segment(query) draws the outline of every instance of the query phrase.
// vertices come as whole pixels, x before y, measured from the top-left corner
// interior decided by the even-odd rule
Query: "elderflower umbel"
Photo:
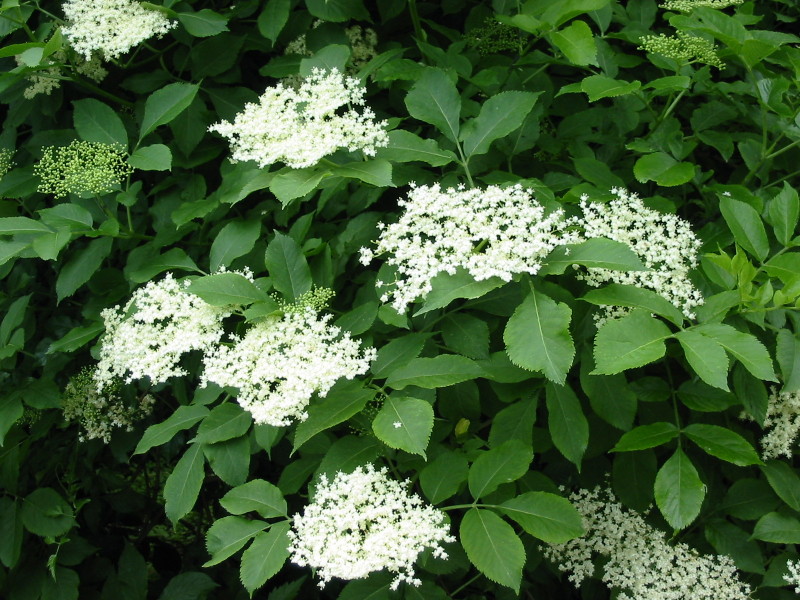
[[[98,51],[105,60],[111,60],[117,58],[138,44],[154,36],[160,37],[176,26],[176,22],[170,20],[161,12],[143,7],[140,3],[133,0],[68,0],[61,6],[69,24],[61,29],[72,48],[77,52],[84,55],[87,61],[91,60],[92,53]]]
[[[494,185],[484,189],[451,188],[442,191],[439,185],[417,186],[413,185],[407,200],[400,200],[398,204],[405,209],[398,222],[389,225],[379,224],[382,231],[375,250],[362,247],[360,261],[366,265],[378,254],[389,253],[387,263],[397,266],[398,278],[395,289],[384,296],[391,299],[393,307],[401,314],[415,299],[426,296],[432,289],[431,281],[439,272],[454,274],[458,268],[464,268],[478,282],[495,276],[509,282],[517,272],[535,274],[540,268],[542,259],[557,245],[577,241],[577,235],[565,231],[568,224],[560,210],[545,216],[544,208],[533,198],[532,192],[519,185],[503,188]]]
[[[308,306],[299,310],[288,310],[282,317],[274,316],[254,325],[242,336],[232,336],[233,346],[219,345],[207,352],[204,358],[204,370],[201,377],[201,387],[209,383],[238,388],[238,403],[251,413],[256,423],[265,423],[275,426],[288,425],[294,419],[302,421],[307,418],[306,408],[314,392],[323,398],[337,380],[343,377],[350,379],[365,372],[377,353],[372,347],[361,352],[360,344],[346,333],[340,337],[341,329],[328,324],[331,314],[319,317],[313,308]]]
[[[133,430],[133,423],[150,415],[155,399],[149,394],[142,397],[136,406],[127,406],[118,395],[120,387],[118,379],[98,391],[92,368],[84,368],[80,373],[72,378],[65,388],[63,396],[63,416],[68,421],[77,421],[83,430],[79,435],[79,441],[100,439],[107,444],[110,440],[112,429],[122,428],[129,432]]]
[[[689,223],[675,215],[661,213],[646,207],[638,196],[623,189],[613,188],[612,192],[617,198],[606,204],[588,202],[588,196],[582,196],[580,205],[583,212],[582,227],[585,238],[605,237],[628,245],[639,257],[649,271],[620,271],[601,268],[589,268],[577,276],[593,286],[599,286],[608,282],[631,285],[655,291],[678,308],[689,318],[694,318],[693,308],[704,303],[701,294],[689,280],[688,273],[698,264],[697,254],[701,244],[692,231]]]
[[[327,71],[315,68],[310,76],[305,78],[296,90],[281,83],[267,89],[257,103],[247,103],[242,111],[236,115],[233,122],[222,121],[209,127],[209,131],[214,131],[227,138],[231,146],[233,161],[255,161],[261,168],[276,162],[282,162],[293,168],[310,167],[342,147],[351,151],[362,150],[367,156],[374,156],[376,148],[388,145],[388,138],[383,122],[376,122],[374,112],[365,106],[359,114],[353,107],[364,105],[365,89],[358,79],[343,76],[336,68]]]
[[[702,555],[684,543],[668,544],[664,533],[648,524],[639,513],[625,508],[618,502],[611,491],[598,487],[593,490],[580,490],[570,495],[570,500],[581,514],[585,532],[584,536],[559,545],[547,545],[543,554],[564,572],[569,572],[568,579],[577,586],[595,572],[595,563],[603,563],[601,579],[608,587],[620,591],[617,600],[748,600],[750,587],[739,580],[732,558],[722,555]]]
[[[223,336],[222,320],[231,313],[223,308],[211,306],[199,297],[184,290],[190,282],[180,283],[174,280],[170,272],[159,282],[152,281],[136,291],[125,305],[103,310],[101,314],[104,320],[106,331],[101,343],[100,358],[95,376],[98,392],[115,379],[122,378],[126,383],[146,377],[154,384],[162,383],[171,377],[185,375],[186,371],[178,364],[182,355],[196,349],[207,353]]]
[[[111,192],[122,180],[133,172],[133,168],[126,162],[126,154],[120,145],[76,140],[66,146],[56,147],[51,146],[44,148],[42,157],[38,163],[34,165],[34,173],[42,180],[37,191],[53,195],[57,198],[65,197],[68,193],[81,194],[102,194]]]
[[[787,562],[787,567],[790,571],[783,575],[783,579],[790,585],[794,585],[795,589],[794,590],[796,594],[800,594],[800,560],[790,561]]]
[[[321,588],[334,577],[346,580],[365,578],[372,572],[385,569],[397,575],[390,586],[394,590],[404,581],[418,587],[421,581],[416,578],[413,564],[419,554],[427,547],[432,549],[434,557],[448,558],[441,544],[456,541],[451,535],[443,512],[423,503],[419,496],[406,491],[403,484],[389,478],[385,467],[377,471],[371,464],[347,474],[338,472],[330,482],[326,475],[322,475],[313,495],[313,502],[306,506],[302,514],[294,514],[293,527],[289,532],[291,559],[295,564],[316,568]]]
[[[766,416],[764,420],[764,429],[771,429],[761,438],[762,456],[764,460],[781,456],[791,458],[793,453],[793,446],[800,430],[800,391],[790,392],[779,391],[773,387],[769,398]]]
[[[666,0],[660,7],[669,10],[674,10],[684,12],[690,12],[695,8],[700,7],[704,7],[716,9],[721,9],[742,4],[745,0]]]
[[[676,36],[668,36],[664,34],[643,36],[640,40],[640,49],[650,53],[656,53],[681,62],[698,62],[722,69],[725,65],[717,54],[715,45],[712,41],[696,35],[689,34],[683,31],[678,31]]]

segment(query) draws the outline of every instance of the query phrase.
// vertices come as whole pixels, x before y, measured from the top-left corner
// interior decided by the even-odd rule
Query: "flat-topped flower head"
[[[398,277],[393,290],[385,295],[398,312],[403,312],[410,303],[427,295],[432,289],[431,280],[440,273],[454,274],[459,268],[464,269],[478,282],[495,276],[509,282],[516,273],[536,274],[541,266],[543,258],[558,245],[577,241],[577,235],[568,231],[568,222],[558,210],[546,216],[544,208],[533,198],[532,192],[519,185],[503,188],[496,186],[480,189],[451,188],[444,190],[437,184],[430,186],[416,186],[412,186],[407,198],[398,203],[405,211],[397,222],[389,225],[380,224],[382,231],[375,249],[361,248],[361,262],[366,265],[377,255],[388,254],[387,263],[397,267]]]
[[[130,300],[122,307],[118,306],[102,311],[106,331],[101,342],[99,363],[94,377],[99,391],[115,379],[123,379],[126,383],[147,377],[153,385],[164,382],[171,377],[188,374],[179,364],[182,355],[192,351],[208,352],[223,336],[222,320],[231,313],[224,308],[212,306],[197,296],[185,291],[190,282],[179,283],[169,273],[159,282],[152,281],[135,291]]]
[[[389,144],[384,122],[377,122],[373,111],[364,105],[365,89],[358,79],[346,77],[335,68],[330,70],[315,69],[297,88],[287,87],[280,83],[266,90],[257,103],[247,103],[242,111],[235,116],[233,122],[223,121],[212,125],[209,129],[227,138],[231,146],[233,161],[255,161],[261,168],[280,161],[293,169],[312,166],[328,155],[342,148],[352,151],[360,150],[372,157],[378,148]],[[360,112],[354,107],[363,107]]]
[[[289,532],[291,559],[295,564],[315,568],[322,587],[333,578],[348,580],[366,578],[370,573],[386,569],[396,575],[391,587],[396,590],[402,581],[419,587],[421,581],[416,578],[413,564],[424,549],[431,548],[434,557],[448,558],[441,544],[456,541],[451,535],[443,512],[425,503],[415,494],[409,493],[400,482],[389,478],[385,467],[377,471],[371,464],[347,474],[339,472],[330,480],[323,474],[313,493],[313,502],[305,507],[303,513],[294,515],[292,528]]]
[[[161,12],[146,8],[134,0],[68,0],[61,6],[69,24],[61,29],[70,45],[77,52],[84,55],[87,61],[91,60],[93,52],[98,52],[106,61],[117,58],[142,42],[154,36],[160,37],[176,26],[176,22],[169,19]]]
[[[768,430],[761,439],[762,453],[762,458],[766,460],[783,456],[791,459],[800,428],[800,391],[791,392],[779,391],[773,387],[769,398],[766,416],[764,420],[764,428]]]
[[[690,12],[696,8],[701,7],[716,9],[723,9],[731,6],[735,6],[743,4],[744,0],[666,0],[660,6],[661,8],[683,12]]]
[[[563,572],[569,573],[568,579],[577,586],[595,574],[595,564],[602,564],[601,580],[610,588],[619,592],[618,600],[749,600],[750,588],[740,580],[732,559],[723,555],[702,555],[684,543],[668,544],[665,533],[648,524],[639,513],[625,508],[618,502],[611,491],[597,487],[593,490],[580,490],[572,494],[569,499],[581,514],[585,535],[560,545],[547,545],[544,550],[544,555]]]
[[[617,197],[607,204],[588,202],[588,196],[583,196],[580,204],[583,214],[581,225],[585,238],[605,237],[628,245],[639,257],[649,271],[620,271],[601,268],[588,268],[577,276],[593,286],[599,286],[609,282],[632,285],[654,291],[669,301],[683,312],[687,318],[694,318],[693,308],[703,303],[702,295],[689,279],[689,273],[698,263],[698,253],[701,243],[694,234],[689,223],[676,215],[664,214],[646,207],[639,197],[624,190],[615,188],[611,192]]]
[[[678,31],[676,36],[668,36],[664,34],[642,36],[640,40],[640,49],[650,53],[656,53],[675,60],[681,63],[691,63],[696,62],[710,65],[722,69],[725,65],[718,55],[714,42],[697,35],[689,34],[683,31]]]
[[[319,316],[311,306],[300,309],[287,310],[283,316],[273,316],[249,328],[242,337],[232,336],[233,345],[218,345],[205,354],[201,385],[214,384],[238,389],[237,399],[240,405],[251,413],[256,423],[284,426],[307,417],[306,409],[313,394],[324,397],[333,385],[342,377],[349,379],[366,372],[377,352],[372,348],[362,350],[358,341],[351,339],[349,332],[342,334],[340,328],[330,325],[331,315]]]
[[[112,192],[134,170],[126,161],[127,154],[120,145],[76,140],[65,146],[56,147],[52,146],[44,148],[42,158],[34,166],[34,174],[40,178],[39,192],[52,195],[58,198],[66,197],[68,193],[98,195]]]

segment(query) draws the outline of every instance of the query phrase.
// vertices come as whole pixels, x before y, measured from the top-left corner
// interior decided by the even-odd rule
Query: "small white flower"
[[[790,561],[787,562],[787,567],[790,571],[783,575],[783,579],[789,584],[795,586],[795,593],[800,595],[800,560]]]
[[[393,425],[394,428],[400,428],[402,427],[402,423],[400,422],[394,422]]]
[[[766,416],[764,420],[764,429],[770,430],[761,438],[762,458],[766,460],[783,456],[792,458],[795,442],[800,432],[800,391],[790,392],[780,392],[773,386],[769,398]]]

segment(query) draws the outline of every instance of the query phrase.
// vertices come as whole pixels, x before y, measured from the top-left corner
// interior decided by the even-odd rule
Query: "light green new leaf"
[[[241,582],[251,595],[272,577],[279,572],[289,555],[290,540],[287,535],[290,528],[290,523],[287,521],[274,524],[268,532],[259,532],[248,549],[244,552],[241,559],[240,574]]]
[[[275,289],[291,301],[295,300],[311,289],[312,285],[311,272],[306,259],[298,243],[289,236],[276,232],[274,238],[268,245],[265,255],[265,265],[268,271]]]
[[[597,65],[597,49],[593,34],[589,26],[583,21],[577,20],[565,28],[551,34],[550,38],[553,44],[563,53],[566,58],[574,64],[580,66]]]
[[[56,292],[59,304],[65,298],[71,296],[97,272],[105,259],[110,253],[113,241],[110,237],[94,239],[89,245],[76,253],[63,265],[56,281]]]
[[[616,97],[633,93],[641,87],[641,82],[637,80],[631,82],[616,80],[605,75],[592,75],[581,80],[581,90],[587,94],[590,102],[594,102],[601,99],[611,97]]]
[[[512,439],[492,449],[482,452],[469,469],[468,484],[471,495],[477,500],[493,492],[499,485],[517,480],[526,473],[533,458],[533,451],[531,447],[516,439]]]
[[[219,232],[215,238],[210,250],[210,269],[212,273],[218,271],[221,266],[228,267],[234,259],[244,255],[251,251],[259,237],[261,229],[261,221],[254,219],[230,221]]]
[[[281,203],[284,208],[293,200],[302,197],[316,189],[321,180],[330,173],[325,170],[314,167],[308,167],[310,168],[294,169],[280,172],[274,176],[269,184],[269,189]]]
[[[133,455],[141,454],[156,446],[162,445],[170,441],[180,431],[188,429],[208,415],[210,411],[205,406],[193,404],[179,406],[173,414],[163,422],[148,427],[134,450]]]
[[[518,594],[525,560],[525,551],[522,543],[511,526],[492,511],[472,508],[465,514],[460,526],[460,541],[471,563],[490,580],[510,588]]]
[[[641,450],[662,445],[677,437],[680,431],[674,424],[667,422],[659,422],[637,427],[628,432],[623,435],[611,451],[612,452],[625,452]]]
[[[502,512],[515,521],[528,533],[549,544],[561,544],[584,534],[581,515],[573,505],[566,499],[555,494],[537,491],[522,494],[502,503],[501,508]]]
[[[441,273],[435,276],[431,281],[432,291],[427,294],[423,306],[413,316],[419,316],[433,310],[444,307],[454,300],[461,298],[471,299],[479,297],[505,284],[503,280],[498,277],[492,277],[488,279],[477,281],[463,268],[458,268],[455,274]]]
[[[555,248],[547,257],[544,264],[538,274],[562,274],[570,267],[575,264],[593,268],[602,268],[626,271],[643,271],[648,270],[641,261],[637,254],[626,244],[605,238],[592,238],[581,243],[562,245]]]
[[[677,332],[676,337],[682,346],[688,363],[700,377],[704,381],[712,386],[728,391],[728,371],[729,365],[727,356],[723,347],[712,338],[703,335],[692,329]]]
[[[280,489],[274,485],[261,479],[253,479],[228,491],[220,500],[222,507],[233,515],[240,515],[254,510],[263,518],[273,518],[287,515],[287,504]]]
[[[756,210],[750,205],[745,202],[736,200],[728,196],[720,196],[720,210],[737,243],[748,252],[759,260],[764,261],[770,252],[769,243],[762,219]]]
[[[202,567],[208,567],[218,564],[235,553],[245,545],[248,541],[266,528],[268,524],[260,520],[251,520],[237,516],[227,516],[215,521],[208,530],[206,536],[206,547],[211,557]]]
[[[781,544],[796,544],[800,543],[800,521],[796,517],[775,512],[770,512],[759,519],[754,528],[752,539]]]
[[[197,499],[204,477],[204,457],[201,444],[192,444],[184,453],[167,479],[164,488],[165,508],[167,516],[173,524],[192,510]]]
[[[588,423],[584,414],[579,400],[569,385],[557,385],[549,381],[546,386],[546,404],[548,412],[548,426],[554,444],[558,450],[580,470],[582,457],[588,445],[589,433]]]
[[[214,408],[203,420],[198,429],[196,440],[204,444],[210,444],[240,437],[248,431],[252,423],[252,417],[250,413],[234,402],[226,402]]]
[[[378,149],[376,158],[394,162],[405,162],[420,161],[435,167],[446,165],[456,160],[456,156],[452,151],[440,149],[435,140],[422,138],[405,130],[393,130],[388,133],[389,143],[387,147]]]
[[[128,163],[136,169],[147,171],[167,171],[171,170],[172,162],[172,154],[169,148],[162,144],[155,144],[138,148],[128,157]]]
[[[730,325],[719,323],[699,325],[696,330],[718,342],[728,353],[742,363],[747,370],[758,379],[769,381],[777,381],[773,369],[772,361],[766,348],[755,336],[739,331]]]
[[[73,102],[73,124],[80,138],[85,141],[120,145],[127,149],[128,137],[125,127],[117,112],[102,102],[93,98],[86,98]]]
[[[241,305],[248,305],[255,302],[274,303],[271,298],[257,287],[247,278],[239,273],[226,272],[206,276],[193,280],[187,288],[187,292],[198,296],[208,303],[214,306]]]
[[[612,283],[599,288],[591,290],[580,299],[584,301],[603,306],[619,306],[645,309],[649,312],[659,315],[679,326],[683,323],[684,317],[682,312],[662,296],[651,290],[623,284]]]
[[[159,126],[169,123],[191,104],[199,88],[196,84],[177,82],[165,86],[150,95],[146,101],[139,139],[140,140]]]
[[[566,304],[558,303],[543,293],[533,289],[518,307],[507,323],[503,337],[509,358],[514,365],[533,371],[541,371],[550,381],[563,384],[574,359],[575,349],[569,330],[571,310]]]
[[[791,508],[796,511],[800,511],[800,477],[794,469],[784,461],[773,459],[760,467],[770,485],[777,495]]]
[[[663,357],[666,351],[665,340],[672,336],[666,325],[640,308],[621,318],[608,320],[600,329],[595,337],[594,354],[596,368],[591,374],[612,374],[645,365]]]
[[[336,176],[359,180],[365,183],[378,187],[394,187],[392,180],[392,164],[386,160],[378,159],[374,159],[366,162],[351,162],[331,169],[331,173]]]
[[[415,398],[396,398],[390,395],[385,401],[372,423],[372,429],[377,438],[392,448],[400,449],[413,454],[418,454],[426,459],[426,452],[433,426],[434,413],[431,404],[427,401]]]
[[[701,424],[691,424],[683,429],[683,433],[709,454],[726,461],[741,466],[746,466],[756,464],[763,464],[754,448],[743,437],[727,428],[715,425]]]
[[[789,245],[795,234],[800,214],[800,202],[797,191],[786,182],[784,182],[784,188],[769,202],[769,214],[771,223],[777,239],[782,245]]]
[[[343,422],[363,410],[367,402],[375,396],[375,391],[370,389],[358,387],[352,385],[336,386],[327,396],[318,403],[309,407],[307,419],[297,425],[293,441],[293,453],[307,441],[317,434]]]
[[[228,30],[227,23],[228,19],[222,15],[209,9],[203,9],[197,12],[181,12],[177,14],[177,18],[189,34],[195,37],[209,37]]]
[[[405,103],[409,114],[416,119],[433,125],[454,143],[458,140],[460,121],[461,99],[454,83],[443,71],[437,68],[428,68],[420,77],[406,96]]]
[[[468,477],[469,466],[466,457],[462,454],[448,450],[441,453],[421,470],[419,478],[422,491],[432,504],[436,504],[456,494]]]
[[[482,376],[483,370],[475,361],[460,355],[445,354],[430,358],[416,358],[397,368],[387,375],[386,387],[398,390],[410,385],[430,389],[448,386]]]
[[[692,523],[699,513],[706,491],[706,486],[702,483],[694,466],[680,448],[663,465],[656,476],[654,490],[656,503],[660,511],[670,525],[677,530],[685,528]]]
[[[492,96],[483,104],[477,117],[466,124],[461,134],[464,152],[467,157],[487,153],[492,142],[509,134],[520,127],[536,102],[539,94],[519,91],[506,91]]]
[[[660,186],[668,187],[680,185],[689,182],[694,176],[696,166],[687,162],[679,162],[667,153],[661,152],[656,152],[640,157],[636,162],[633,169],[634,175],[639,182],[655,181]]]

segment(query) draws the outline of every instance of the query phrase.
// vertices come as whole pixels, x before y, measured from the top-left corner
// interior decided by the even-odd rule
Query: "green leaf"
[[[143,283],[148,281],[157,275],[165,271],[180,270],[185,270],[197,272],[201,272],[193,261],[182,248],[172,248],[163,254],[152,257],[148,257],[134,268],[130,261],[126,271],[126,278],[133,283]]]
[[[791,392],[797,391],[800,387],[800,339],[784,328],[777,333],[776,348],[776,359],[779,363],[783,382],[783,391]]]
[[[680,185],[689,182],[694,176],[696,166],[687,162],[678,162],[671,156],[663,152],[655,152],[639,158],[634,165],[633,171],[636,179],[642,183],[649,181],[654,181],[660,186],[668,187]]]
[[[113,241],[111,238],[100,238],[92,241],[84,248],[75,253],[62,267],[57,279],[55,288],[59,304],[65,298],[71,296],[97,272],[105,259],[110,253]]]
[[[307,441],[317,434],[343,422],[363,410],[366,405],[375,395],[374,390],[360,387],[358,383],[355,390],[353,385],[338,386],[333,388],[320,402],[309,407],[307,419],[297,425],[293,441],[293,453]]]
[[[251,545],[242,555],[240,571],[241,582],[251,595],[272,577],[279,572],[289,555],[290,540],[287,535],[290,528],[290,523],[287,521],[274,524],[268,532],[261,532],[256,535]]]
[[[490,448],[495,448],[507,440],[516,439],[529,446],[533,445],[533,427],[536,417],[537,402],[535,397],[518,400],[500,411],[493,417],[488,440]]]
[[[380,159],[375,159],[365,162],[351,162],[331,169],[333,175],[352,179],[356,179],[376,187],[394,187],[392,180],[392,166],[390,162]]]
[[[566,499],[554,494],[540,491],[534,491],[521,494],[500,504],[502,512],[515,521],[529,534],[549,544],[561,544],[584,534],[581,515],[573,505]]]
[[[733,373],[733,383],[735,395],[742,403],[745,410],[762,428],[768,411],[769,401],[767,389],[764,382],[754,377],[739,364]]]
[[[437,68],[430,68],[425,70],[406,96],[405,103],[410,116],[416,119],[433,125],[449,139],[454,142],[458,140],[460,121],[461,99],[455,85],[445,72]]]
[[[557,32],[552,33],[550,37],[553,44],[563,53],[566,58],[574,64],[580,66],[597,65],[597,49],[593,34],[590,28],[584,21],[577,20],[567,27]]]
[[[357,437],[352,435],[339,438],[331,445],[321,463],[317,457],[313,459],[315,464],[318,464],[317,474],[326,474],[331,475],[339,471],[350,473],[358,467],[375,460],[379,454],[386,451],[374,437]],[[280,486],[285,492],[285,486],[279,481]]]
[[[592,361],[586,354],[581,363],[580,381],[581,386],[589,400],[593,411],[604,420],[615,427],[627,432],[632,426],[637,410],[637,396],[629,386],[627,380],[623,374],[607,375],[590,375],[589,371],[593,365]]]
[[[604,306],[618,306],[636,308],[641,308],[665,318],[676,325],[680,326],[684,320],[682,312],[662,296],[651,290],[645,289],[630,285],[611,283],[600,288],[591,290],[580,299],[593,304]]]
[[[678,332],[676,336],[684,351],[687,361],[701,379],[710,385],[728,391],[729,389],[727,381],[729,364],[725,349],[712,338],[703,335],[692,329]]]
[[[217,271],[222,267],[228,267],[233,260],[246,254],[251,251],[260,235],[261,229],[261,223],[257,220],[235,220],[227,223],[219,232],[215,238],[210,250],[210,269],[212,273]]]
[[[389,142],[388,147],[378,149],[376,158],[394,162],[407,162],[420,161],[435,167],[443,166],[457,160],[456,156],[452,151],[440,149],[436,141],[431,139],[424,139],[414,134],[404,130],[393,130],[388,133]]]
[[[248,436],[242,436],[211,444],[203,444],[202,448],[206,458],[213,472],[226,484],[233,487],[244,484],[248,477],[250,464],[250,440]]]
[[[517,440],[512,439],[495,448],[480,453],[470,468],[468,479],[468,484],[471,495],[477,500],[493,492],[499,485],[517,480],[526,473],[533,458],[533,451],[531,447]]]
[[[775,493],[791,508],[796,511],[800,511],[800,478],[795,470],[783,461],[773,459],[762,465],[761,469]]]
[[[462,454],[448,450],[439,455],[422,469],[419,476],[422,491],[432,504],[436,504],[456,494],[468,477],[469,466],[466,457]]]
[[[676,530],[683,529],[693,522],[699,513],[706,491],[706,486],[702,483],[694,466],[680,448],[663,465],[656,476],[654,488],[656,503],[660,511],[670,525]]]
[[[577,16],[599,10],[603,8],[610,3],[610,0],[562,0],[555,3],[547,1],[533,4],[537,8],[541,7],[545,10],[540,14],[540,18],[546,23],[550,24],[555,28],[569,20]]]
[[[428,389],[444,387],[479,377],[484,373],[481,367],[471,359],[459,355],[445,354],[430,358],[416,358],[392,371],[387,378],[385,386],[399,391],[407,386],[412,385]]]
[[[536,102],[539,94],[519,91],[505,91],[492,96],[482,104],[480,112],[476,118],[468,122],[460,135],[463,142],[463,151],[468,158],[475,155],[484,154],[489,151],[492,142],[506,136],[520,127]]]
[[[412,333],[404,336],[394,338],[384,346],[379,349],[377,356],[371,367],[371,371],[375,377],[381,378],[385,377],[398,367],[402,366],[418,356],[429,336],[422,333]]]
[[[612,478],[613,490],[617,497],[626,505],[640,512],[645,512],[652,507],[654,481],[656,476],[657,464],[655,453],[651,450],[637,452],[621,453],[614,456],[612,468]]]
[[[138,148],[128,157],[128,162],[134,169],[149,171],[170,171],[172,166],[172,154],[169,148],[162,144],[154,144],[147,146]]]
[[[508,321],[503,336],[509,358],[514,365],[533,371],[541,371],[551,381],[563,384],[574,359],[575,349],[569,330],[572,311],[565,303],[558,303],[546,295],[536,290],[531,290]]]
[[[597,367],[591,374],[612,374],[648,364],[664,356],[666,349],[664,341],[671,336],[669,329],[660,321],[641,309],[636,309],[623,317],[609,320],[600,328],[595,338],[594,356]]]
[[[776,512],[770,512],[759,519],[754,528],[752,539],[781,544],[796,544],[800,543],[800,520],[793,516],[781,514]]]
[[[230,490],[220,499],[220,503],[225,510],[234,515],[241,515],[248,512],[255,511],[263,518],[287,516],[287,507],[286,502],[280,489],[274,485],[261,479],[255,479]]]
[[[30,532],[41,537],[56,537],[67,533],[75,524],[72,509],[58,492],[48,487],[42,487],[33,491],[23,500],[20,513],[23,525]]]
[[[763,262],[769,254],[769,243],[763,223],[759,214],[752,206],[745,202],[739,201],[727,196],[720,196],[720,210],[737,243],[754,257]]]
[[[257,20],[257,26],[261,35],[267,39],[275,43],[279,35],[288,21],[291,7],[291,0],[267,0],[263,10],[260,14]]]
[[[589,433],[588,423],[585,417],[579,400],[569,385],[557,385],[549,381],[546,385],[546,404],[548,412],[548,427],[554,444],[558,450],[581,471],[581,460],[588,445]]]
[[[349,46],[340,44],[329,44],[316,52],[310,57],[300,59],[299,75],[302,77],[307,77],[313,74],[313,69],[321,69],[328,72],[335,69],[343,73],[351,56],[351,49]]]
[[[184,453],[167,479],[164,488],[165,508],[167,516],[173,524],[190,512],[196,503],[204,477],[204,457],[201,444],[192,444]]]
[[[783,188],[769,203],[769,213],[770,219],[775,235],[779,242],[785,246],[789,245],[795,234],[800,214],[800,202],[797,191],[785,181]]]
[[[674,424],[666,422],[659,422],[637,427],[623,435],[611,451],[612,452],[627,452],[640,450],[659,446],[665,444],[678,436],[680,431]]]
[[[153,93],[148,98],[145,104],[144,114],[140,131],[139,141],[159,126],[169,123],[191,104],[199,89],[198,85],[179,82],[169,84]]]
[[[260,520],[251,520],[237,516],[227,516],[215,521],[208,530],[206,536],[206,547],[212,558],[202,566],[206,568],[217,564],[236,553],[240,549],[251,539],[264,530],[268,524]]]
[[[298,243],[289,236],[276,232],[274,238],[268,245],[265,255],[265,263],[275,289],[285,296],[288,301],[296,300],[311,289],[312,285],[311,272],[305,257]]]
[[[209,414],[209,410],[205,406],[193,404],[179,406],[173,414],[163,422],[148,427],[134,450],[133,455],[144,453],[156,446],[162,445],[172,440],[176,433],[190,428]]]
[[[370,21],[371,19],[369,14],[365,8],[362,0],[306,0],[305,4],[310,14],[315,17],[324,21],[335,22],[341,22],[348,21],[352,19]]]
[[[246,305],[256,302],[274,303],[269,296],[258,288],[248,278],[238,273],[226,272],[206,276],[193,280],[186,290],[190,293],[196,295],[213,306]]]
[[[73,102],[73,124],[80,138],[85,141],[120,145],[127,149],[128,143],[128,136],[124,125],[118,114],[110,107],[104,103],[93,98],[86,98]]]
[[[204,573],[193,571],[180,573],[171,579],[159,597],[159,600],[204,600],[209,593],[218,586],[209,576]]]
[[[767,482],[761,479],[743,478],[735,481],[729,488],[719,507],[724,512],[738,519],[749,520],[757,520],[765,514],[774,510],[780,505],[780,500],[775,494]]]
[[[730,325],[719,323],[701,325],[695,328],[700,333],[715,340],[732,356],[741,362],[744,367],[758,379],[770,381],[777,381],[773,370],[772,361],[767,350],[761,342],[753,335],[739,331]]]
[[[252,415],[240,407],[236,402],[226,402],[213,409],[204,419],[198,428],[197,441],[206,444],[214,443],[240,437],[248,431],[252,423]]]
[[[469,560],[478,570],[491,580],[519,592],[523,568],[525,561],[525,551],[522,543],[512,527],[491,511],[473,508],[465,514],[460,526],[460,540]]]
[[[384,402],[382,407],[372,422],[372,429],[377,438],[392,448],[400,449],[413,454],[418,454],[426,458],[425,451],[428,445],[433,427],[434,412],[429,402],[415,398],[396,398],[390,395]]]
[[[309,193],[315,190],[324,177],[329,174],[327,171],[314,167],[295,169],[277,173],[271,180],[269,184],[269,189],[281,203],[284,208],[294,199],[303,197]]]
[[[746,466],[756,464],[763,464],[754,448],[740,435],[724,427],[705,424],[691,424],[683,429],[683,433],[709,454],[726,461],[741,466]]]
[[[189,34],[195,37],[209,37],[228,30],[227,23],[227,18],[209,9],[203,9],[197,12],[183,12],[177,13],[177,18]]]
[[[626,244],[605,238],[592,238],[577,244],[568,244],[556,247],[547,257],[544,264],[538,274],[562,274],[570,267],[575,264],[581,265],[592,268],[602,268],[626,271],[642,271],[649,270],[642,263],[637,254]]]
[[[49,233],[53,231],[50,227],[39,221],[26,217],[5,217],[0,219],[0,235],[12,235],[38,233]]]
[[[13,500],[6,495],[0,498],[0,561],[7,568],[12,569],[17,563],[20,557],[23,538],[24,535],[22,521],[19,515],[18,501]]]
[[[630,94],[639,89],[642,84],[638,81],[634,81],[630,82],[617,80],[604,75],[592,75],[582,80],[581,85],[581,90],[587,94],[590,102],[594,102],[603,98],[614,97]]]
[[[103,323],[98,322],[85,326],[81,326],[71,329],[68,333],[58,340],[51,343],[47,350],[47,354],[58,352],[71,352],[82,347],[87,343],[96,338],[105,328]]]
[[[63,203],[50,208],[41,209],[37,211],[39,214],[43,223],[50,227],[57,229],[64,228],[68,228],[73,231],[79,231],[83,232],[92,228],[93,222],[92,214],[86,209],[76,204],[67,203]]]
[[[421,309],[413,315],[418,316],[439,308],[443,308],[456,299],[463,298],[470,299],[477,298],[505,284],[503,280],[497,277],[493,277],[478,282],[463,268],[459,267],[455,274],[441,273],[435,276],[431,281],[432,291],[428,293]]]

